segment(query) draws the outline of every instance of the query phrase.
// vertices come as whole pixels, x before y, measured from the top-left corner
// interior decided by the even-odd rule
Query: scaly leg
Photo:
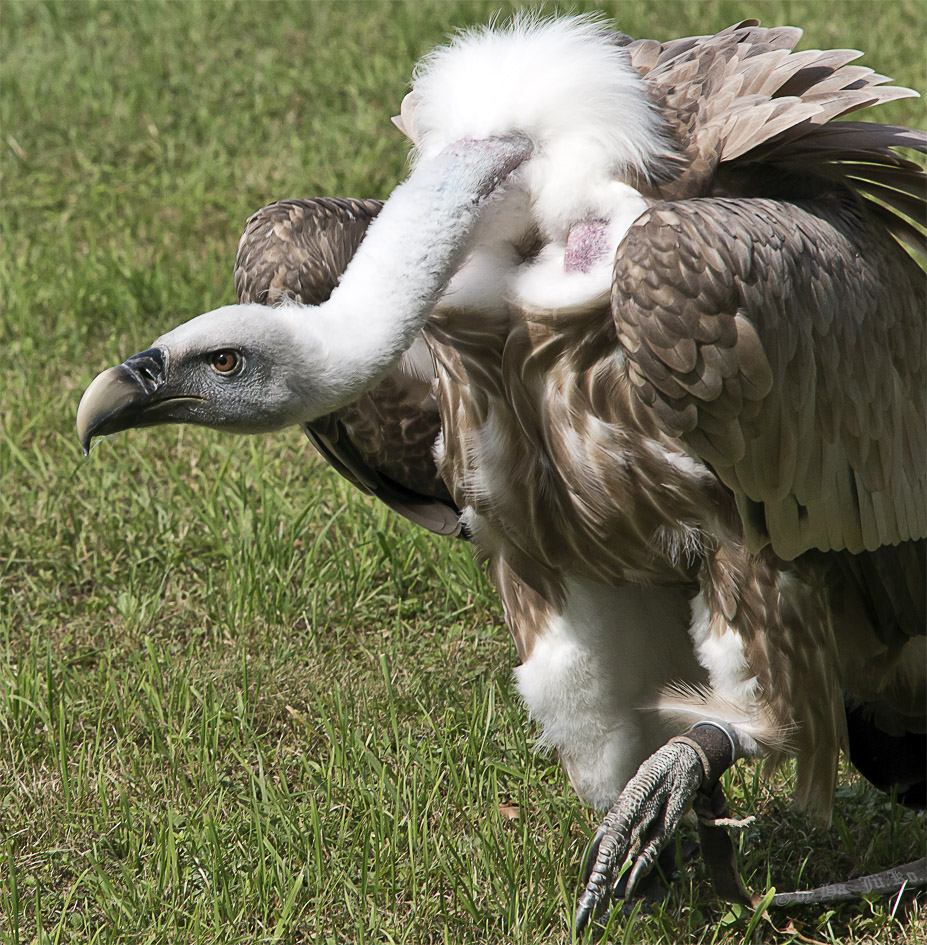
[[[607,908],[612,898],[616,875],[630,855],[634,862],[627,881],[625,895],[630,897],[639,881],[652,867],[661,850],[673,836],[680,820],[700,790],[712,791],[719,777],[738,758],[736,733],[725,725],[715,722],[701,722],[684,735],[670,740],[642,764],[600,826],[589,853],[584,878],[585,888],[578,903],[575,922],[577,933]]]

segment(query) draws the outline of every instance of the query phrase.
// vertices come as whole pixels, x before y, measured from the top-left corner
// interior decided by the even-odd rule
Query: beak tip
[[[151,425],[152,421],[144,412],[151,405],[152,397],[162,386],[164,373],[164,353],[158,348],[144,351],[97,375],[84,392],[77,409],[76,428],[78,440],[84,455],[88,457],[94,437],[107,435],[139,425]]]
[[[144,400],[147,395],[144,386],[124,364],[107,369],[96,377],[86,389],[78,406],[76,421],[76,430],[79,443],[85,456],[89,454],[94,437],[127,428],[128,424],[119,422],[128,416],[128,411]]]
[[[76,421],[76,432],[79,443],[84,456],[89,455],[90,448],[95,431],[99,419],[93,403],[97,386],[97,378],[85,392],[78,406]]]
[[[79,444],[82,452],[84,456],[88,456],[92,438],[92,436],[88,435],[87,424],[81,421],[84,421],[81,410],[79,406],[76,425],[76,431]]]

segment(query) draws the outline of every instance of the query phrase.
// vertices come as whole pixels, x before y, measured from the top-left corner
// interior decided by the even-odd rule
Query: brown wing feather
[[[374,495],[399,514],[439,534],[461,535],[459,514],[435,466],[432,449],[441,426],[432,391],[433,367],[427,349],[406,359],[376,388],[342,409],[308,424],[304,429],[311,442],[336,471],[362,491]],[[277,303],[287,299],[313,305],[327,300],[360,243],[369,224],[382,207],[382,201],[329,198],[311,200],[284,200],[265,207],[250,218],[240,241],[235,270],[235,286],[241,302]]]
[[[289,299],[315,306],[327,300],[361,241],[369,224],[382,207],[382,201],[338,198],[320,198],[313,200],[281,200],[259,210],[249,218],[239,243],[234,275],[236,291],[241,301],[273,304]]]
[[[826,123],[849,112],[915,94],[913,90],[885,85],[887,78],[867,68],[847,65],[861,54],[854,50],[792,51],[802,33],[794,27],[763,28],[750,19],[714,35],[689,38],[661,44],[647,40],[625,43],[632,64],[645,76],[655,103],[659,106],[686,162],[679,173],[658,188],[663,199],[676,199],[717,193],[716,174],[722,164],[747,163],[768,159],[772,151],[778,150],[777,163],[806,152],[804,139],[817,133]],[[887,142],[879,147],[895,146],[901,142]]]
[[[850,195],[807,202],[710,199],[654,206],[634,224],[618,254],[613,292],[613,310],[638,396],[651,407],[664,431],[682,437],[734,492],[752,547],[770,544],[779,557],[792,558],[811,548],[859,551],[927,535],[925,496],[925,293],[922,272],[881,227],[869,221]]]
[[[631,62],[644,75],[688,164],[674,180],[656,188],[663,200],[639,219],[618,251],[612,304],[638,395],[653,411],[665,432],[681,435],[735,493],[752,547],[770,543],[778,555],[791,558],[812,547],[858,551],[926,535],[924,456],[924,278],[917,263],[926,257],[924,169],[892,152],[898,146],[927,150],[927,137],[919,131],[861,122],[827,123],[852,111],[916,93],[888,85],[886,77],[849,63],[860,55],[853,50],[792,51],[802,33],[792,28],[764,29],[747,20],[718,34],[662,44],[627,42]]]

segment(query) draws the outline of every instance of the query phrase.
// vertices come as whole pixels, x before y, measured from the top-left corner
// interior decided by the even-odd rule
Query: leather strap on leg
[[[740,873],[735,849],[729,833],[718,821],[729,821],[729,808],[720,782],[716,781],[711,789],[701,788],[692,804],[698,819],[698,831],[701,850],[715,893],[723,900],[752,907],[760,900],[751,894],[743,882]]]
[[[683,742],[693,748],[700,757],[705,773],[703,782],[693,801],[693,808],[698,818],[698,830],[702,856],[708,870],[712,885],[717,895],[726,901],[752,906],[757,901],[746,888],[741,878],[732,841],[724,826],[731,823],[726,799],[719,781],[720,776],[733,764],[737,756],[735,737],[723,725],[713,722],[702,722],[674,740]]]
[[[736,760],[736,744],[733,736],[719,723],[705,721],[699,723],[684,734],[671,739],[670,742],[681,742],[693,748],[699,756],[705,772],[704,786],[710,787]]]

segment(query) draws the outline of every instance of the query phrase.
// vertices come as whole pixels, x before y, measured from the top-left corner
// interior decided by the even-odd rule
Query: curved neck
[[[330,299],[306,320],[315,350],[327,354],[326,386],[337,406],[352,401],[387,375],[418,334],[463,258],[479,216],[479,207],[501,182],[531,154],[532,145],[522,136],[459,141],[437,156],[418,163],[407,180],[394,191],[373,223]]]

